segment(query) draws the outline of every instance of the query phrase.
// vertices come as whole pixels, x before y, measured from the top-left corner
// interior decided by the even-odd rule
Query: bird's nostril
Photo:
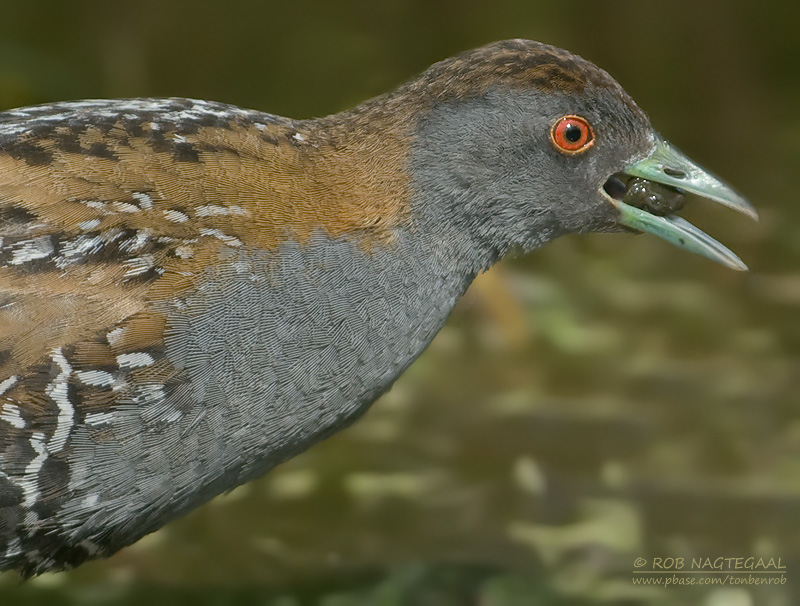
[[[625,195],[627,188],[626,184],[619,178],[611,175],[604,185],[604,189],[608,195],[617,200],[621,200]]]
[[[687,175],[684,171],[667,167],[665,166],[663,170],[666,175],[676,178],[683,179],[687,177]]]

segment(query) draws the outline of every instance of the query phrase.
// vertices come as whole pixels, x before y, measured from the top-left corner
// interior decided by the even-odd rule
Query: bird
[[[528,253],[563,235],[590,232],[648,232],[740,271],[747,268],[733,252],[675,214],[692,193],[756,218],[756,209],[739,194],[685,156],[655,130],[646,114],[608,73],[573,53],[538,42],[516,39],[492,43],[443,60],[392,91],[325,118],[296,120],[210,101],[181,98],[101,99],[53,103],[0,112],[0,568],[28,577],[110,555],[218,495],[259,476],[357,420],[427,347],[473,279],[506,256]]]

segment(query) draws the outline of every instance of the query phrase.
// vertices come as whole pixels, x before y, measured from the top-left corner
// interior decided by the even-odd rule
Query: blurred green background
[[[684,215],[741,254],[753,271],[738,274],[648,236],[606,235],[567,237],[526,258],[512,260],[480,278],[431,347],[359,423],[256,481],[218,499],[111,558],[20,585],[16,575],[0,575],[0,604],[261,604],[269,606],[462,606],[640,604],[726,606],[800,604],[800,204],[796,203],[800,150],[800,41],[795,4],[779,2],[607,2],[486,0],[266,1],[141,0],[128,2],[1,1],[0,108],[66,99],[124,96],[186,96],[208,98],[298,118],[334,113],[391,88],[444,57],[500,38],[526,37],[568,48],[606,68],[634,96],[660,131],[690,156],[740,189],[760,209],[761,223],[696,200]],[[663,588],[633,584],[636,557],[782,557],[784,585],[711,585]]]

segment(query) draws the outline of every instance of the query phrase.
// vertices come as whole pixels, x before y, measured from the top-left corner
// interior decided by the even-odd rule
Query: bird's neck
[[[420,248],[416,253],[440,258],[452,271],[461,293],[477,274],[489,268],[509,250],[494,240],[485,238],[461,217],[463,201],[433,187],[420,176],[420,136],[429,107],[423,101],[408,102],[408,91],[400,89],[368,101],[353,109],[321,119],[297,122],[296,126],[310,145],[305,151],[313,161],[305,164],[310,178],[304,185],[315,190],[299,194],[315,200],[329,235],[350,237],[356,236],[365,248],[407,246],[412,242]],[[395,235],[401,231],[410,235],[401,242]],[[435,164],[425,167],[428,173],[437,171]]]

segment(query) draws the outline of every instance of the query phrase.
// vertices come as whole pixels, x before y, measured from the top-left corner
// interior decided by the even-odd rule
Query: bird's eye
[[[551,141],[560,152],[571,154],[575,154],[583,152],[590,147],[594,142],[594,133],[588,121],[580,116],[572,115],[567,115],[557,120],[554,124],[551,130]]]

